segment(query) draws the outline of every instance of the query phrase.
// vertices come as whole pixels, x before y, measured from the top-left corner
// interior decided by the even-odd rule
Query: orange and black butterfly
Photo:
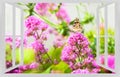
[[[71,29],[73,32],[82,32],[83,29],[78,18],[77,18],[73,21],[73,25]]]

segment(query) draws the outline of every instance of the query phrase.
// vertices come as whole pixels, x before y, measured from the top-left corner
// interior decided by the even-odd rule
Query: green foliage
[[[48,50],[49,57],[50,55],[53,60],[56,59],[57,59],[59,63],[61,60],[60,58],[61,54],[62,48],[51,48],[49,52]]]
[[[24,13],[25,11],[27,15],[26,17],[33,15],[33,14],[35,3],[28,3],[26,4],[22,3],[18,3],[18,5],[28,7],[24,9]]]
[[[10,44],[6,44],[6,48],[5,46],[6,50],[5,48],[6,52],[7,56],[6,54],[6,60],[9,61],[13,60],[12,59],[12,50],[10,46]]]
[[[90,30],[92,31],[85,32],[85,35],[88,39],[90,43],[90,48],[92,49],[92,53],[95,57],[96,55],[96,35],[94,30]]]
[[[85,12],[85,14],[84,18],[80,20],[81,25],[83,26],[87,24],[92,23],[94,20],[94,16],[88,12]],[[73,25],[74,21],[73,19],[70,23],[70,25]]]
[[[93,22],[94,18],[94,16],[87,12],[85,12],[85,16],[84,17],[81,21],[82,26],[83,25],[88,24],[92,22]]]
[[[69,35],[69,29],[67,23],[63,21],[60,25],[58,29],[58,32],[64,36]]]
[[[25,48],[23,52],[24,52],[24,64],[29,64],[35,61],[35,54],[34,50],[29,48]],[[16,49],[16,60],[18,64],[20,60],[20,54],[19,49]]]
[[[52,22],[47,18],[43,16],[39,15],[34,11],[33,14],[39,18],[43,20],[45,21],[43,22],[45,22],[51,26],[52,27],[56,29],[58,29],[58,26],[60,25],[55,24]]]
[[[68,65],[69,64],[67,64],[60,60],[62,59],[60,59],[62,48],[51,48],[49,52],[48,50],[48,53],[52,60],[57,60],[58,62],[58,64],[54,64],[48,63],[43,65],[44,69],[42,70],[45,70],[41,73],[50,73],[52,71],[58,71],[68,73],[72,72],[71,71],[71,70]],[[47,56],[46,55],[46,57],[47,57]]]
[[[108,43],[109,47],[108,45],[108,51],[110,54],[114,54],[115,52],[115,39],[114,38],[110,38],[108,39]]]
[[[26,73],[24,74],[28,73],[38,73],[40,72],[36,69],[30,69],[32,70],[27,70],[22,73]]]
[[[115,41],[114,34],[114,30],[110,28],[108,30],[108,36],[111,35],[109,36],[114,36],[112,37],[108,37],[108,41],[107,40],[108,44],[108,53],[110,54],[114,54],[115,49],[114,45],[115,47]],[[104,42],[105,40],[102,36],[100,39],[100,53],[104,53],[105,50],[104,45],[105,43]],[[102,28],[100,32],[100,35],[105,35],[104,28]]]
[[[60,58],[61,54],[61,52],[63,48],[53,48],[55,47],[51,48],[48,52],[49,57],[50,56],[52,60],[57,60],[58,64],[55,64],[47,63],[43,65],[44,69],[43,68],[44,72],[41,73],[49,73],[52,71],[50,70],[57,71],[66,72],[70,72],[70,68],[68,68],[68,65],[66,63],[62,62]],[[46,56],[45,56],[46,58],[48,57]]]
[[[50,10],[51,13],[54,14],[59,11],[59,10],[61,7],[62,3],[59,3],[59,4],[55,10]]]
[[[71,70],[68,65],[67,63],[66,65],[66,63],[62,61],[58,64],[53,66],[52,69],[52,70],[56,71],[54,70],[59,71],[61,71],[63,73],[67,72],[71,72]]]
[[[41,73],[50,73],[52,69],[52,66],[51,66],[48,68],[43,72]]]
[[[35,3],[30,3],[26,4],[26,5],[28,9],[23,10],[26,11],[28,11],[29,15],[28,13],[28,16],[34,15],[33,14]]]
[[[60,63],[56,65],[52,65],[49,67],[43,72],[41,73],[51,73],[51,71],[57,72],[58,71],[62,73],[70,73],[72,70],[69,68],[68,64],[64,63],[66,62],[60,61],[62,62],[58,62]]]
[[[85,34],[88,39],[90,43],[90,47],[92,50],[92,52],[95,56],[96,54],[96,34],[94,30],[89,30],[91,31],[85,32]],[[111,37],[109,37],[108,40],[108,53],[110,54],[114,54],[115,50],[115,46],[114,48],[115,44],[115,39]],[[103,54],[105,50],[104,46],[105,42],[105,41],[104,37],[101,37],[100,40],[100,53]],[[110,29],[108,29],[108,35],[114,36],[114,30]],[[103,28],[100,32],[100,36],[103,35],[104,35],[104,30]]]
[[[37,14],[35,11],[34,14],[35,15],[43,20],[52,27],[58,30],[59,33],[65,36],[69,34],[69,29],[67,23],[63,21],[61,24],[55,24],[45,17],[42,16]]]

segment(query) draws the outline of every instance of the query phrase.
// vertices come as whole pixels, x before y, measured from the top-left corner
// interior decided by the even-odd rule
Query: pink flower
[[[24,71],[18,70],[20,69],[16,69],[11,72],[13,73],[22,73]]]
[[[68,23],[70,23],[70,19],[68,15],[66,10],[65,10],[62,6],[56,14],[57,18]]]
[[[100,69],[99,68],[95,68],[90,72],[92,73],[96,73],[100,72]]]
[[[49,4],[47,3],[37,3],[34,8],[35,12],[36,12],[41,15],[46,15],[49,7]]]
[[[58,3],[52,3],[48,4],[51,5],[49,7],[50,11],[56,10],[57,6],[58,8]]]
[[[105,63],[104,59],[104,55],[101,55],[100,58],[100,63],[103,64]]]
[[[113,69],[115,68],[115,57],[112,55],[108,55],[108,67],[109,67]]]
[[[76,55],[75,53],[74,55],[73,49],[71,47],[67,46],[66,45],[62,51],[61,59],[64,61],[66,61],[75,60],[77,56]]]
[[[29,69],[34,69],[38,67],[38,64],[34,62],[35,63],[33,63],[29,65]]]
[[[99,68],[99,66],[95,60],[93,60],[92,63],[93,66],[97,68]]]
[[[6,61],[6,67],[8,68],[12,66],[12,62],[10,61]]]
[[[112,68],[113,70],[115,67],[115,57],[112,55],[108,55],[108,62],[107,60],[108,67]],[[101,56],[100,57],[100,63],[103,64],[104,64],[105,60],[103,55]]]
[[[24,71],[29,69],[29,65],[23,65],[19,67],[19,69]]]
[[[33,16],[29,16],[25,21],[25,24],[26,28],[31,29],[33,28],[33,30],[39,26],[40,26],[40,22],[41,23],[39,19],[37,17]]]
[[[79,69],[75,70],[71,73],[76,74],[86,74],[91,73],[87,70],[89,69]]]
[[[59,48],[63,46],[65,41],[64,42],[64,37],[59,35],[60,36],[57,36],[53,43],[55,48]]]
[[[84,61],[84,63],[88,64],[92,62],[93,61],[93,57],[89,57],[88,55],[88,59],[87,57]]]
[[[63,46],[64,42],[63,44],[63,41],[61,41],[55,40],[54,42],[54,46],[55,48],[59,48]]]
[[[7,43],[12,44],[13,39],[11,38],[13,37],[6,37],[5,40]]]
[[[47,29],[48,27],[48,25],[43,21],[34,16],[29,16],[25,21],[25,25],[28,30],[30,30],[30,32],[28,33],[29,35],[32,31],[37,30],[42,30],[43,31]]]
[[[21,38],[17,37],[19,38],[15,38],[15,44],[16,48],[19,48],[21,44]],[[4,39],[6,40],[6,42],[11,45],[13,44],[13,40],[12,37],[8,37]],[[26,40],[27,39],[23,38],[23,45],[26,46]]]
[[[21,38],[16,38],[16,42],[15,43],[17,48],[19,48],[21,44]]]
[[[30,36],[34,35],[33,30],[31,29],[27,29],[25,32],[25,36],[29,37]]]
[[[39,28],[40,30],[45,31],[48,27],[48,25],[46,23],[42,22],[41,21]]]
[[[38,40],[36,41],[31,44],[34,50],[37,52],[45,53],[47,49],[45,49],[44,45],[40,42]]]
[[[89,43],[87,39],[83,34],[79,33],[74,33],[76,34],[71,35],[68,40],[68,43],[71,45],[77,45],[75,44],[82,45],[84,47],[88,47]]]
[[[72,35],[68,38],[68,42],[67,46],[65,46],[62,52],[64,56],[64,53],[70,53],[71,51],[72,55],[76,54],[76,55],[80,53],[80,52],[84,52],[80,55],[85,55],[86,53],[90,53],[92,51],[89,49],[89,45],[88,41],[84,35],[80,33],[76,33]],[[89,56],[91,54],[87,55]],[[84,42],[84,43],[83,44],[83,42]],[[83,53],[84,53],[85,54],[83,54]],[[70,56],[70,55],[69,54],[69,56]],[[66,55],[66,57],[67,57],[67,56]]]
[[[81,33],[75,33],[71,35],[70,34],[70,38],[69,36],[67,44],[62,51],[61,58],[61,59],[67,63],[67,65],[68,63],[70,67],[73,71],[74,69],[73,73],[90,73],[90,71],[86,69],[91,69],[92,71],[92,69],[88,67],[96,67],[90,63],[92,63],[93,60],[94,62],[94,58],[91,52],[91,49],[89,47],[89,43],[86,37]],[[83,67],[84,65],[84,69],[82,69]]]
[[[74,63],[73,62],[69,62],[69,66],[71,69],[75,69]]]

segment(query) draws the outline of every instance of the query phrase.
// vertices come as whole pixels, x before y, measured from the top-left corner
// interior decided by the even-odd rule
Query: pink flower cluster
[[[16,38],[15,40],[15,44],[16,48],[19,48],[21,44],[21,38]],[[12,37],[6,37],[5,39],[6,43],[10,44],[12,46],[13,41]],[[26,46],[27,45],[27,41],[25,37],[23,40],[23,45]]]
[[[45,41],[47,40],[48,30],[48,26],[49,28],[48,24],[45,23],[45,22],[38,18],[34,16],[29,16],[25,21],[25,25],[27,29],[26,31],[27,37],[31,36],[35,38],[35,40],[30,44],[30,48],[31,47],[34,49],[36,57],[35,55],[35,58],[37,63],[39,64],[43,64],[44,62],[43,61],[43,57],[44,59],[43,55],[47,54],[49,61],[50,59],[52,63],[52,61],[50,57],[47,52],[48,50],[46,47],[45,49],[44,42]]]
[[[48,28],[48,24],[45,23],[45,22],[38,18],[34,16],[29,16],[25,21],[25,25],[27,29],[26,32],[27,36],[30,36],[35,35],[36,31],[39,30],[44,31]]]
[[[34,62],[33,63],[25,65],[23,65],[11,71],[10,72],[11,73],[23,73],[23,72],[28,70],[35,69],[38,67],[38,63]],[[8,72],[8,73],[9,73],[9,72]]]
[[[37,3],[34,8],[34,11],[38,14],[44,16],[45,15],[49,15],[50,16],[51,15],[50,11],[54,11],[54,10],[58,9],[58,4],[52,3],[51,4],[47,3]],[[55,13],[57,14],[55,14],[58,19],[58,20],[63,21],[69,24],[70,22],[70,17],[68,15],[67,11],[65,10],[63,5],[61,5],[60,9]]]
[[[43,44],[37,40],[38,41],[36,41],[31,44],[33,48],[36,52],[39,52],[43,54],[44,52],[45,54],[47,50],[44,46],[44,44]]]
[[[64,40],[64,36],[60,35],[58,35],[55,40],[54,39],[53,45],[55,48],[59,48],[63,46],[65,42]]]
[[[77,56],[78,54],[82,55],[88,54],[91,55],[89,53],[92,51],[89,49],[89,45],[88,41],[86,37],[84,37],[84,35],[80,33],[76,33],[72,35],[71,35],[68,40],[67,46],[65,46],[62,52],[62,57],[61,55],[62,60],[70,60],[68,59],[72,60],[72,58],[66,58],[69,57],[74,56],[73,59],[74,60]],[[80,53],[81,53],[82,54],[80,54]]]
[[[90,74],[92,73],[96,73],[100,71],[100,69],[94,68],[91,72],[87,69],[78,69],[73,71],[72,73],[75,74],[86,74],[90,73]]]
[[[91,49],[89,47],[89,43],[86,37],[81,33],[75,33],[71,35],[68,40],[67,44],[64,48],[62,52],[61,59],[67,63],[73,71],[73,73],[79,72],[80,73],[85,73],[92,72],[90,73],[95,72],[99,72],[99,68],[98,67],[95,63],[94,57],[93,56],[91,52]],[[98,70],[93,71],[96,67]],[[90,69],[90,71],[88,71],[85,69]]]
[[[47,14],[49,8],[49,4],[47,3],[37,3],[34,8],[35,12],[36,12],[40,15],[42,15],[42,16]]]
[[[61,60],[62,59],[64,61],[68,62],[69,61],[73,61],[77,58],[77,54],[74,54],[74,52],[73,48],[72,48],[69,46],[65,46],[62,52]]]
[[[113,55],[108,55],[108,62],[107,60],[108,67],[110,67],[112,69],[116,68],[115,67],[115,56]],[[105,63],[105,60],[103,55],[101,55],[100,58],[100,63],[103,64]]]
[[[75,70],[71,73],[75,74],[79,74],[77,73],[84,74],[88,74],[89,73],[88,69],[84,69],[80,70],[82,69],[78,69],[76,70]]]
[[[34,69],[38,67],[38,63],[34,62],[33,63],[25,65],[19,67],[19,70],[24,71],[31,69]]]
[[[63,20],[63,21],[68,23],[69,25],[70,21],[70,17],[68,15],[67,11],[62,7],[61,7],[56,14],[56,15],[59,20]]]

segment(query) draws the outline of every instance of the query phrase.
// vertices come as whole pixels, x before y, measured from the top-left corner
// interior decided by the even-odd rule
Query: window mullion
[[[100,63],[99,59],[100,57],[100,38],[98,37],[100,37],[99,33],[100,35],[99,24],[100,24],[99,19],[99,10],[100,8],[99,7],[97,8],[96,17],[97,29],[96,28],[97,32],[96,30],[97,34],[97,38],[96,43],[97,41],[96,45],[97,43],[96,48],[97,51],[96,52],[96,60],[99,65]]]
[[[16,26],[15,19],[15,7],[13,5],[13,37],[12,35],[13,40],[12,53],[12,65],[14,68],[15,64],[15,58],[16,60],[15,55],[16,57],[15,52],[15,48],[16,50],[15,43],[15,37],[16,39],[15,35],[15,31],[16,27],[14,26]]]
[[[105,46],[104,44],[105,48],[105,54],[104,52],[105,56],[105,66],[109,65],[107,64],[108,56],[108,24],[107,17],[108,19],[107,14],[107,6],[105,6],[105,15],[104,13],[105,17],[105,38],[104,36],[105,40]]]
[[[22,9],[21,10],[21,47],[20,58],[20,62],[22,66],[24,63],[24,51],[23,53],[24,49],[24,44],[23,46],[24,40],[24,26],[23,28],[24,24],[23,22],[24,20],[24,13]]]

